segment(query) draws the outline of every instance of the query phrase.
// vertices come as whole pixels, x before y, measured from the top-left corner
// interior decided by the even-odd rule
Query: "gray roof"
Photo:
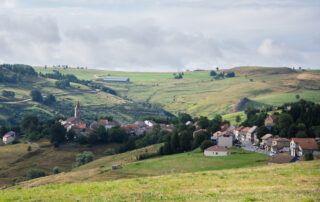
[[[105,81],[114,82],[128,82],[129,80],[129,78],[127,77],[105,77],[101,80]]]

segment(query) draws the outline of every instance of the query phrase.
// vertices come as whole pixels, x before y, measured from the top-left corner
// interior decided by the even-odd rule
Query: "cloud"
[[[320,46],[315,42],[319,41],[320,31],[319,21],[320,15],[320,1],[310,1],[287,0],[282,1],[270,0],[227,0],[223,1],[211,0],[95,0],[73,0],[59,1],[55,0],[5,1],[0,1],[0,61],[11,63],[25,63],[38,65],[51,64],[63,64],[101,68],[146,71],[163,71],[192,68],[210,68],[216,66],[228,67],[244,65],[287,66],[297,65],[304,66],[319,67]]]

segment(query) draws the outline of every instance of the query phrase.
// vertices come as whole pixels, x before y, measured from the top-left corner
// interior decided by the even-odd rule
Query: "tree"
[[[180,151],[179,137],[177,133],[174,133],[171,138],[170,143],[170,145],[171,151],[175,153],[176,152]]]
[[[300,95],[298,94],[295,96],[298,101],[300,99]]]
[[[52,170],[53,174],[59,174],[61,172],[59,167],[57,166],[55,166]]]
[[[205,140],[201,143],[200,147],[201,151],[203,151],[209,147],[214,145],[213,144],[210,140]]]
[[[184,124],[189,121],[193,121],[192,117],[188,114],[186,113],[179,113],[178,115],[178,119],[180,123]]]
[[[118,127],[114,127],[108,130],[109,142],[118,143],[122,143],[128,140],[129,136],[123,128]]]
[[[282,137],[286,137],[290,136],[288,134],[288,130],[290,126],[293,122],[293,120],[290,114],[286,113],[281,113],[283,114],[279,115],[276,125],[276,127],[280,132],[280,136]]]
[[[60,81],[56,81],[55,84],[57,88],[64,89],[70,87],[70,83],[69,80],[58,80]]]
[[[201,116],[197,122],[197,123],[200,127],[201,129],[205,129],[209,127],[209,121],[207,117]]]
[[[30,93],[31,98],[32,96],[32,101],[38,102],[41,103],[43,102],[43,97],[40,91],[38,90],[32,90]]]
[[[187,131],[182,131],[180,134],[179,138],[180,140],[180,146],[182,151],[188,151],[192,149],[192,142],[193,140],[192,133],[191,133]]]
[[[196,148],[200,146],[203,141],[207,140],[210,135],[210,133],[202,131],[201,131],[197,133],[196,132],[193,142],[193,148]]]
[[[226,77],[230,78],[235,77],[235,72],[227,72]]]
[[[66,140],[66,131],[64,127],[58,122],[56,122],[50,127],[49,132],[51,144],[52,142],[56,148],[57,147]]]
[[[2,96],[10,98],[14,98],[15,96],[15,92],[11,91],[9,91],[3,90],[2,92]]]
[[[50,105],[56,102],[56,97],[54,95],[50,94],[44,99],[44,104],[46,105]]]
[[[34,115],[28,115],[24,117],[22,121],[22,129],[24,133],[37,132],[39,132],[40,123],[38,117]]]
[[[32,168],[32,169],[27,170],[27,171],[26,175],[27,179],[31,180],[29,179],[33,179],[41,177],[46,176],[46,173],[44,171],[37,169]]]
[[[239,115],[237,115],[235,120],[237,124],[238,126],[241,121],[241,116]]]
[[[78,167],[85,164],[90,162],[93,161],[94,157],[94,154],[92,152],[88,151],[85,151],[81,153],[76,155],[76,161],[75,166]]]
[[[69,130],[66,134],[66,140],[72,142],[75,138],[77,134],[73,131],[75,130],[70,129],[72,130]]]
[[[263,125],[264,126],[260,126],[257,130],[257,137],[260,139],[262,139],[260,138],[266,134],[270,133],[269,129]]]
[[[212,70],[210,72],[210,76],[216,76],[217,75],[216,71]]]
[[[307,161],[313,160],[314,158],[313,154],[310,152],[306,152],[304,155],[304,160]]]

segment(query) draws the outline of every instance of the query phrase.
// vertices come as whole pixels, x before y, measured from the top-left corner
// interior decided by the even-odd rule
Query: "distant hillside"
[[[145,177],[112,181],[98,182],[89,182],[65,184],[48,184],[38,187],[31,188],[18,186],[0,191],[0,201],[6,201],[20,200],[23,201],[29,200],[38,201],[44,200],[61,201],[76,201],[74,200],[95,201],[202,201],[271,201],[320,201],[320,195],[319,189],[320,173],[319,174],[320,160],[290,164],[266,166],[261,167],[201,172],[181,174],[176,174],[154,177]]]
[[[184,72],[183,79],[174,79],[173,73],[147,72],[122,72],[103,70],[84,69],[40,68],[35,69],[41,73],[51,72],[56,69],[65,74],[71,73],[82,79],[96,80],[101,77],[113,76],[114,77],[129,77],[130,83],[107,83],[105,85],[117,91],[120,97],[136,101],[146,102],[157,105],[174,114],[181,112],[186,112],[194,116],[202,116],[214,117],[217,113],[226,114],[233,112],[240,99],[246,97],[262,106],[267,105],[280,105],[286,102],[296,101],[297,94],[304,99],[319,103],[320,99],[319,86],[320,88],[320,79],[316,79],[320,76],[320,71],[306,71],[294,70],[284,67],[280,68],[262,67],[236,67],[227,71],[234,71],[237,77],[218,80],[210,76],[210,71],[192,71]]]
[[[297,71],[287,67],[268,67],[250,66],[243,66],[239,67],[236,67],[229,70],[230,71],[234,71],[239,75],[257,75],[262,74],[266,75],[281,74],[286,74],[297,73]]]

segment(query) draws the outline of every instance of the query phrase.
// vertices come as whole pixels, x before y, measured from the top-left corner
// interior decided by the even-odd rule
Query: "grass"
[[[242,111],[238,112],[236,112],[224,115],[223,114],[223,119],[228,121],[233,125],[237,125],[244,121],[246,118],[246,114]],[[241,119],[239,123],[237,123],[236,118],[238,116],[240,116],[240,120]]]
[[[320,161],[311,161],[292,164],[265,166],[250,168],[235,169],[179,174],[118,180],[114,181],[77,183],[65,184],[50,184],[33,188],[27,187],[15,187],[0,191],[0,201],[39,201],[43,200],[50,201],[75,201],[79,200],[84,201],[294,201],[320,201],[320,195],[319,188],[320,174],[319,169],[320,165]]]
[[[25,180],[25,176],[26,172],[29,168],[35,168],[40,169],[44,171],[48,174],[52,174],[52,167],[58,166],[63,172],[69,171],[73,168],[73,164],[75,161],[75,155],[83,151],[92,151],[95,155],[96,158],[102,157],[104,155],[104,151],[108,149],[117,147],[117,145],[102,145],[88,148],[88,147],[73,145],[68,145],[62,146],[58,149],[53,148],[47,141],[41,141],[37,143],[28,144],[22,143],[12,145],[0,146],[0,187],[5,185],[9,185],[17,182]],[[32,151],[26,151],[30,144],[32,148]]]
[[[118,91],[121,96],[136,101],[147,102],[158,105],[170,112],[176,114],[180,112],[186,112],[194,116],[202,116],[214,117],[217,113],[226,114],[233,112],[234,107],[242,97],[248,97],[253,100],[266,104],[278,105],[293,100],[294,96],[298,93],[305,99],[319,103],[320,102],[319,91],[320,81],[317,76],[320,75],[318,72],[301,72],[295,73],[290,70],[283,68],[273,68],[243,67],[235,69],[237,77],[217,81],[211,78],[208,71],[185,72],[184,79],[178,80],[173,78],[172,73],[164,72],[122,72],[86,69],[83,70],[79,69],[57,69],[63,73],[71,73],[83,79],[94,79],[109,75],[113,76],[130,77],[131,83],[107,83],[106,85]],[[53,70],[52,68],[36,68],[40,72],[49,72]],[[317,86],[313,89],[309,86]],[[251,78],[254,82],[249,82]]]
[[[89,181],[98,181],[140,177],[149,176],[154,176],[192,172],[230,169],[266,165],[268,156],[256,153],[244,151],[240,149],[232,149],[233,155],[222,157],[205,157],[200,150],[196,150],[184,153],[165,156],[161,156],[141,161],[137,161],[136,156],[142,153],[153,153],[159,150],[160,145],[149,146],[149,147],[111,156],[104,157],[94,161],[75,169],[71,172],[61,174],[37,179],[31,181],[23,182],[23,186],[36,186],[53,183],[69,183]],[[111,166],[115,164],[122,164],[122,169],[112,171]]]

